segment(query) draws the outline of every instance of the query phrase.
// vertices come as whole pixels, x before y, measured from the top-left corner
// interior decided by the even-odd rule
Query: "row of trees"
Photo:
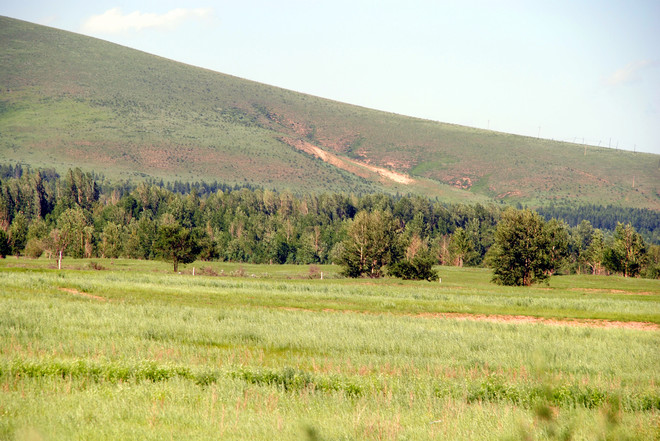
[[[547,221],[554,218],[563,220],[573,227],[579,225],[582,221],[587,220],[595,228],[614,231],[619,223],[630,224],[650,243],[660,244],[660,212],[655,210],[625,207],[617,207],[610,205],[605,206],[592,204],[571,204],[563,203],[558,205],[553,204],[538,208],[537,212]]]
[[[465,266],[494,265],[493,251],[505,246],[498,242],[499,232],[509,213],[503,205],[482,205],[446,204],[416,196],[397,197],[381,194],[356,195],[330,194],[295,196],[291,193],[215,185],[206,187],[202,196],[192,186],[189,194],[174,193],[161,183],[121,184],[112,185],[92,174],[70,169],[63,179],[51,172],[25,170],[0,180],[0,253],[32,256],[62,254],[74,257],[125,257],[141,259],[166,258],[176,266],[196,258],[261,263],[342,263],[348,276],[378,277],[386,273],[402,277],[433,279],[432,265],[436,264]],[[553,248],[548,253],[553,263],[552,269],[544,268],[545,273],[559,272],[642,274],[657,278],[658,246],[646,246],[633,227],[620,225],[615,231],[596,229],[587,220],[574,227],[555,219],[546,222],[539,218]],[[628,229],[642,246],[634,249],[640,263],[631,269],[620,263],[631,254],[620,250],[618,238]],[[529,213],[523,210],[511,210],[516,213]],[[189,188],[178,183],[177,188]]]

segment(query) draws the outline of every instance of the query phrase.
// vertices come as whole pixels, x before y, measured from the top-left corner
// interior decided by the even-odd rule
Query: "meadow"
[[[197,262],[173,275],[167,263],[150,261],[65,259],[60,272],[49,259],[32,260],[11,258],[0,261],[0,439],[33,440],[185,439],[360,440],[658,439],[660,432],[660,281],[617,277],[565,276],[551,278],[549,284],[524,289],[491,285],[489,270],[440,267],[441,282],[404,282],[396,279],[360,280],[342,279],[336,266],[255,265]]]

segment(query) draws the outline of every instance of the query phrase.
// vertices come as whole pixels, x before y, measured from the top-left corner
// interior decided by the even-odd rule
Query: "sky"
[[[0,15],[7,16],[95,37],[181,62],[264,83],[356,105],[433,120],[529,136],[660,154],[660,1],[656,0],[490,0],[399,0],[217,0],[96,0],[92,1],[0,0]]]

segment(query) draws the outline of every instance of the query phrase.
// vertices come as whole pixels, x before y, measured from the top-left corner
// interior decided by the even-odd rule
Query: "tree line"
[[[165,259],[173,263],[174,268],[193,259],[234,261],[252,263],[343,264],[346,275],[377,277],[387,274],[407,278],[433,279],[432,265],[482,266],[494,264],[493,254],[498,248],[498,228],[509,212],[527,212],[495,204],[448,204],[418,196],[323,194],[296,195],[286,191],[278,192],[260,188],[210,184],[175,185],[152,181],[136,184],[112,183],[97,175],[77,169],[70,170],[62,177],[52,170],[9,169],[5,166],[0,172],[0,254],[24,255],[30,257],[62,255],[81,258],[104,257],[108,258]],[[552,268],[544,268],[543,273],[573,273],[641,275],[658,278],[658,246],[648,244],[639,236],[640,246],[635,251],[640,257],[638,269],[631,271],[621,266],[620,252],[616,252],[619,236],[629,230],[640,236],[630,224],[617,224],[614,230],[596,228],[586,219],[571,227],[563,220],[539,218],[545,235],[550,236]]]

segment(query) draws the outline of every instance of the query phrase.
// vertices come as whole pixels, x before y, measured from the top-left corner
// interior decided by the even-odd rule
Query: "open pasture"
[[[440,268],[442,283],[341,279],[337,267],[261,266],[198,262],[173,275],[165,263],[96,259],[93,271],[88,260],[65,260],[62,272],[51,268],[54,261],[7,258],[0,263],[0,439],[94,440],[123,439],[415,440],[568,439],[657,439],[660,434],[660,281],[586,276],[553,277],[548,285],[529,288],[500,287],[489,283],[490,271],[480,269]]]

